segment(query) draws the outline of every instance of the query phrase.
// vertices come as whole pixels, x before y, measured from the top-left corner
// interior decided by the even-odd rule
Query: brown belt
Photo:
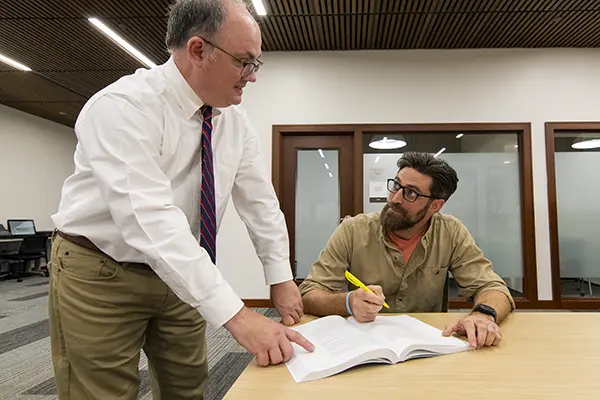
[[[67,234],[58,230],[55,232],[64,239],[70,242],[90,250],[100,253],[104,256],[111,259],[119,264],[147,268],[151,268],[149,265],[141,263],[119,262],[113,259],[101,250],[92,242],[87,238],[83,236],[76,236]]]

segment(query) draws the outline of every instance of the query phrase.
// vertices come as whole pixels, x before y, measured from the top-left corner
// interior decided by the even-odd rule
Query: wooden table
[[[558,312],[515,312],[501,325],[503,340],[500,346],[427,359],[418,359],[394,365],[372,365],[360,367],[325,379],[303,383],[296,383],[284,365],[261,368],[253,361],[245,370],[226,395],[227,400],[246,399],[293,399],[310,400],[359,399],[363,400],[420,399],[450,400],[457,399],[500,399],[505,400],[540,399],[600,399],[600,313]],[[441,329],[458,318],[460,313],[410,315]],[[302,322],[315,318],[310,316]]]

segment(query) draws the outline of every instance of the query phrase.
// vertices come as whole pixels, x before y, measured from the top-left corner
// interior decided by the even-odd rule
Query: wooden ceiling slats
[[[589,27],[589,23],[594,20],[594,14],[586,12],[577,12],[579,16],[576,21],[578,25],[565,26],[566,29],[560,32],[560,33],[556,38],[556,43],[557,47],[567,47],[569,43],[571,43],[576,40],[576,38],[581,36],[583,31],[584,33]]]

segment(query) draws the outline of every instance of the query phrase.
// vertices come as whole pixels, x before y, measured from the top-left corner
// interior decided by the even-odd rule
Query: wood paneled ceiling
[[[267,17],[258,17],[263,33],[263,51],[277,51],[388,49],[526,48],[569,47],[600,47],[600,0],[263,0],[268,11]],[[0,0],[0,53],[31,67],[34,72],[20,72],[0,62],[0,103],[73,127],[80,108],[93,93],[124,75],[131,73],[142,65],[101,34],[86,19],[97,16],[156,63],[163,63],[168,57],[163,40],[166,27],[165,13],[172,0]]]

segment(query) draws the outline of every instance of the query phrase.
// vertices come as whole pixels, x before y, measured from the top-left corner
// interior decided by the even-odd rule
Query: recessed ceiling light
[[[325,158],[324,154],[322,150],[323,149],[318,149],[319,155],[322,157],[320,158]]]
[[[589,139],[587,140],[581,140],[576,142],[572,144],[572,148],[577,149],[589,149],[600,148],[600,139]]]
[[[257,15],[262,16],[266,16],[267,14],[267,12],[262,0],[252,0],[253,5]]]
[[[333,176],[331,172],[329,172],[329,175],[332,179],[333,177]]]
[[[504,161],[504,164],[510,164],[510,161]]]
[[[326,163],[324,163],[326,169],[329,170],[330,169],[328,164]]]
[[[378,163],[380,159],[380,156],[378,155],[375,160],[374,163]]]
[[[94,25],[97,28],[104,34],[120,46],[136,59],[137,59],[145,65],[151,68],[155,67],[156,64],[125,40],[107,26],[101,21],[96,18],[88,18],[88,21]]]
[[[20,70],[28,72],[33,71],[28,67],[12,59],[1,54],[0,55],[0,61],[11,66]]]
[[[383,139],[371,141],[368,146],[375,149],[394,149],[401,148],[406,146],[406,141],[399,139],[390,139],[386,137],[381,138]]]
[[[465,134],[461,133],[457,135],[456,134],[456,138],[460,138]]]

